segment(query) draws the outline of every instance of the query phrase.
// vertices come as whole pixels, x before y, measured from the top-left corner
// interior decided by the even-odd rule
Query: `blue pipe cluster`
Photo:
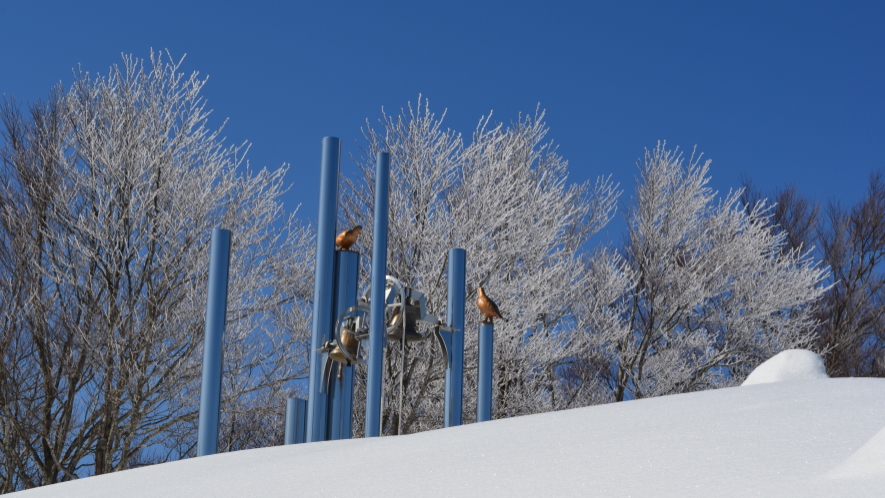
[[[357,305],[360,253],[335,250],[341,141],[334,137],[324,137],[322,148],[313,317],[308,388],[308,399],[288,399],[286,409],[285,444],[352,438],[352,424],[354,377],[353,365],[338,364],[325,389],[323,372],[328,353],[323,352],[325,344],[334,339],[337,317]],[[390,153],[380,152],[376,159],[375,211],[370,294],[365,437],[380,437],[383,375],[383,350],[386,344],[386,288],[390,168]],[[212,235],[197,456],[217,453],[219,427],[223,336],[226,317],[231,234],[229,230],[215,229]],[[445,378],[445,427],[462,425],[466,253],[465,249],[453,248],[448,253],[448,295],[445,342],[448,355]],[[480,328],[480,381],[477,421],[491,419],[491,370],[492,324],[483,324]]]

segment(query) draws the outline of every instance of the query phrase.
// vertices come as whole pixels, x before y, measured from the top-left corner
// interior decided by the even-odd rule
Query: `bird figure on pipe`
[[[363,226],[358,226],[342,232],[336,237],[335,242],[336,245],[340,250],[349,251],[351,246],[355,244]]]
[[[503,317],[496,303],[493,301],[486,295],[483,287],[478,287],[478,294],[477,305],[484,317],[483,323],[493,323],[493,318],[500,318],[507,322],[507,319]]]

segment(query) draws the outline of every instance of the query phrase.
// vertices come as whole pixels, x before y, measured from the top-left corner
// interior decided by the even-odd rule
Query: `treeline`
[[[636,189],[622,210],[629,228],[621,244],[594,246],[593,237],[616,215],[622,192],[607,176],[580,184],[568,180],[568,165],[548,140],[543,111],[503,124],[484,116],[470,138],[451,131],[421,98],[417,104],[366,126],[358,174],[341,180],[339,226],[373,225],[374,156],[382,149],[391,153],[388,273],[426,294],[430,312],[445,317],[447,250],[466,248],[468,299],[465,355],[464,420],[471,423],[475,409],[477,287],[484,286],[510,320],[496,323],[493,417],[497,418],[736,385],[758,364],[785,348],[806,347],[824,353],[831,375],[878,375],[882,370],[882,177],[874,174],[866,200],[846,210],[833,202],[824,209],[789,188],[774,193],[770,202],[754,187],[721,199],[708,187],[710,162],[658,145],[639,159]],[[221,451],[281,444],[285,398],[300,394],[307,368],[315,242],[313,228],[283,211],[284,169],[254,171],[244,161],[245,146],[223,146],[220,131],[207,128],[207,112],[199,93],[205,80],[180,75],[180,65],[153,54],[147,65],[129,56],[104,78],[78,72],[70,89],[55,88],[46,101],[24,106],[5,99],[0,119],[0,493],[192,456],[195,444],[210,232],[216,226],[232,229],[233,241],[224,364]],[[443,427],[444,364],[436,343],[425,341],[410,345],[404,362],[397,342],[386,349],[383,434],[411,433]],[[365,369],[357,367],[354,436],[362,435]],[[364,230],[354,249],[362,251],[362,293],[369,280],[371,230]]]
[[[822,352],[829,376],[838,377],[885,377],[885,265],[885,177],[881,170],[870,174],[866,192],[855,204],[847,206],[835,199],[824,202],[802,195],[794,184],[764,194],[748,177],[744,181],[743,202],[753,206],[767,196],[774,205],[772,217],[777,227],[787,238],[789,248],[810,250],[831,271],[828,281],[829,287],[814,307],[816,325],[812,330],[817,351]]]

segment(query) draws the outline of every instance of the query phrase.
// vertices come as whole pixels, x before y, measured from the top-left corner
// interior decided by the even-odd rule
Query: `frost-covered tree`
[[[244,161],[245,146],[223,146],[220,131],[207,128],[208,111],[199,93],[205,80],[179,73],[180,65],[153,54],[148,65],[130,56],[103,77],[77,72],[69,92],[55,91],[48,104],[34,106],[26,117],[13,102],[5,103],[0,198],[0,336],[4,347],[0,367],[0,415],[3,487],[9,491],[181,457],[192,452],[196,437],[210,235],[216,225],[233,231],[223,384],[221,451],[281,443],[282,415],[291,380],[305,376],[299,361],[307,346],[312,259],[311,232],[284,214],[280,199],[285,169],[253,171]]]
[[[775,190],[771,197],[777,204],[773,217],[779,227],[787,235],[790,248],[806,247],[813,250],[832,272],[828,281],[832,284],[816,306],[816,315],[820,323],[817,328],[817,346],[825,352],[824,356],[829,376],[885,376],[885,276],[881,262],[885,254],[885,172],[879,170],[870,175],[866,194],[853,205],[845,206],[833,199],[823,206],[815,200],[801,194],[794,184]],[[752,206],[764,198],[763,194],[746,178],[745,205]]]
[[[417,109],[409,108],[397,116],[383,115],[380,131],[367,126],[365,155],[358,160],[362,177],[348,179],[344,193],[341,225],[373,224],[374,157],[379,150],[391,153],[388,273],[427,294],[429,310],[445,318],[447,250],[453,247],[466,248],[468,297],[465,338],[465,422],[475,414],[475,385],[477,325],[481,318],[475,305],[476,288],[483,285],[509,320],[495,322],[495,417],[504,417],[549,410],[550,386],[555,386],[558,366],[577,353],[571,325],[572,306],[588,282],[581,255],[587,240],[612,217],[618,192],[608,180],[569,185],[566,162],[545,139],[547,130],[542,113],[521,117],[507,127],[483,118],[467,146],[456,132],[442,129],[442,122],[420,100]],[[385,357],[384,433],[415,432],[443,426],[444,361],[432,341],[407,346],[404,413],[400,422],[398,404],[401,345],[390,342]],[[364,231],[358,247],[371,248],[371,230]],[[368,282],[369,254],[364,249],[363,282]],[[357,410],[357,422],[361,423],[362,412]]]
[[[811,346],[815,320],[810,306],[825,290],[822,283],[828,272],[813,261],[808,251],[786,247],[786,235],[772,226],[769,208],[762,202],[748,211],[739,203],[740,191],[718,200],[708,185],[708,164],[693,154],[686,165],[682,155],[660,144],[642,160],[635,197],[628,213],[628,233],[621,251],[600,250],[590,259],[590,284],[584,293],[579,327],[585,331],[586,352],[564,371],[563,390],[577,403],[616,401],[692,391],[737,384],[759,363],[784,349]]]

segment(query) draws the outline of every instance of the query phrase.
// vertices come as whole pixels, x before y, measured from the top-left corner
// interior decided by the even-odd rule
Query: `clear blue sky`
[[[225,135],[234,143],[250,140],[252,167],[292,164],[288,180],[294,184],[286,204],[312,219],[316,212],[321,137],[328,135],[342,137],[346,153],[354,151],[366,118],[376,122],[382,106],[394,111],[423,94],[438,113],[448,108],[447,125],[469,136],[480,116],[491,110],[505,123],[541,104],[561,154],[570,161],[572,179],[579,181],[610,173],[631,193],[636,159],[660,138],[689,150],[696,144],[712,161],[713,186],[721,191],[738,186],[741,173],[749,174],[765,191],[794,181],[805,194],[851,202],[861,195],[870,171],[885,167],[885,2],[635,2],[299,2],[218,2],[150,1],[17,2],[0,2],[0,93],[26,101],[43,98],[57,81],[69,84],[73,66],[104,74],[125,52],[147,58],[150,48],[187,56],[183,69],[211,76],[204,93],[216,124],[229,117]]]

